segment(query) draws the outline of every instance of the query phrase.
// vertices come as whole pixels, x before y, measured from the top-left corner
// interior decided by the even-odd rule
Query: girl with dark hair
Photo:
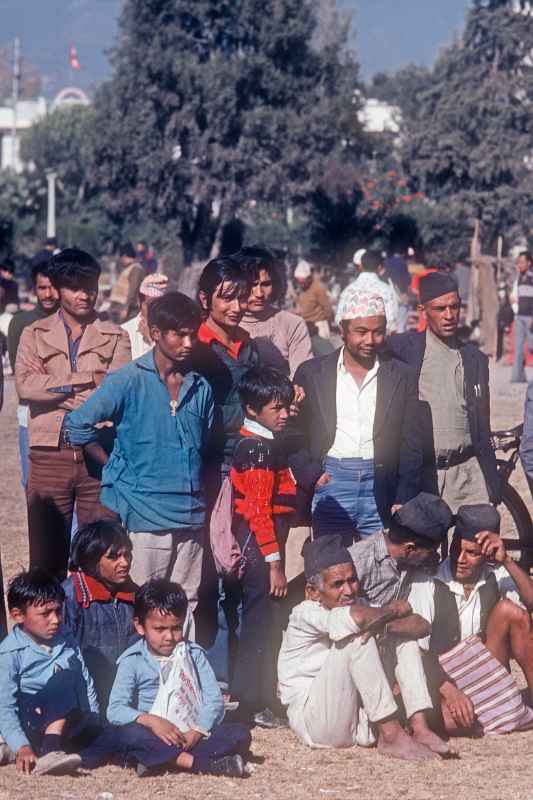
[[[106,520],[101,520],[81,527],[74,538],[69,568],[71,574],[63,584],[65,592],[64,623],[77,641],[95,686],[101,712],[105,713],[116,670],[116,660],[131,642],[131,638],[134,633],[133,620],[133,606],[136,587],[130,576],[131,554],[132,547],[127,532],[120,523]]]
[[[198,299],[203,310],[205,319],[198,331],[199,346],[196,352],[195,367],[211,384],[215,401],[215,427],[213,441],[213,465],[217,467],[214,471],[212,489],[218,491],[220,470],[224,475],[228,473],[234,449],[243,419],[243,413],[239,397],[238,387],[242,377],[247,370],[259,364],[259,354],[248,333],[239,326],[246,311],[251,287],[250,278],[232,257],[220,257],[211,260],[205,267],[200,277],[198,287]]]
[[[247,310],[241,322],[241,327],[248,332],[258,348],[262,363],[279,369],[292,377],[299,365],[313,356],[310,338],[305,321],[300,317],[279,307],[283,303],[285,291],[285,282],[282,265],[271,252],[262,247],[255,246],[243,248],[232,257],[249,277],[251,281],[251,290],[248,300]]]

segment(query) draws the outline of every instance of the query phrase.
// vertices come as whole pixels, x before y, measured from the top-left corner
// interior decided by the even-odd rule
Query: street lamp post
[[[56,221],[55,198],[55,182],[58,174],[52,170],[48,170],[46,174],[48,185],[47,221],[47,237],[55,237],[56,233]]]

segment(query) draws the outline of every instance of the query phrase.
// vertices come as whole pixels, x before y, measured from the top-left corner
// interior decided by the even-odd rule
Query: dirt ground
[[[353,795],[363,800],[408,798],[412,800],[473,800],[530,800],[533,796],[533,732],[476,740],[458,739],[454,744],[459,756],[457,760],[434,762],[421,766],[384,759],[374,750],[355,748],[341,751],[311,750],[299,744],[290,732],[255,731],[253,736],[254,770],[248,780],[172,775],[139,780],[133,772],[114,767],[103,768],[76,778],[27,778],[20,776],[12,766],[0,768],[0,799],[51,800],[140,800],[145,797],[214,800],[228,798],[232,800],[281,799],[303,800],[308,797],[343,800]],[[12,382],[8,378],[5,405],[0,417],[1,472],[3,479],[0,485],[0,528],[4,579],[8,579],[27,563],[26,517],[23,493],[20,487],[17,444],[16,401]],[[494,369],[492,395],[493,425],[499,429],[522,421],[525,386],[509,385],[510,370],[507,366]],[[531,500],[521,472],[513,480],[533,511]]]

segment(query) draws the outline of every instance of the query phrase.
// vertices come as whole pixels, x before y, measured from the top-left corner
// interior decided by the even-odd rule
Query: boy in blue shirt
[[[65,746],[73,750],[74,739],[88,729],[98,713],[98,705],[93,685],[80,651],[73,638],[62,630],[62,606],[65,595],[58,581],[38,567],[15,577],[9,587],[7,598],[10,615],[16,624],[12,631],[0,644],[0,732],[15,758],[17,769],[26,774],[73,774],[81,763],[80,755],[65,752]]]
[[[175,766],[184,771],[243,778],[245,772],[243,756],[249,751],[250,735],[247,726],[236,723],[221,723],[224,713],[223,699],[214,674],[201,647],[185,639],[183,631],[188,604],[184,590],[177,584],[161,578],[148,581],[137,592],[134,609],[134,625],[142,639],[128,648],[118,659],[118,668],[108,704],[107,717],[111,724],[90,748],[82,753],[83,766],[90,768],[104,763],[111,754],[121,757],[124,762],[137,761],[137,774],[144,775],[154,768]],[[195,722],[185,731],[171,721],[152,711],[159,692],[161,681],[167,681],[178,647],[183,644],[181,655],[187,658],[200,699]]]

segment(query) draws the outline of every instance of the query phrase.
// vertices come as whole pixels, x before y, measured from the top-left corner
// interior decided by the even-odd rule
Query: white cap
[[[312,272],[311,264],[303,259],[300,259],[295,269],[294,273],[294,277],[298,279],[305,279],[311,276]]]
[[[353,256],[353,263],[358,267],[360,267],[362,263],[362,258],[366,252],[366,248],[361,248],[356,251]]]

